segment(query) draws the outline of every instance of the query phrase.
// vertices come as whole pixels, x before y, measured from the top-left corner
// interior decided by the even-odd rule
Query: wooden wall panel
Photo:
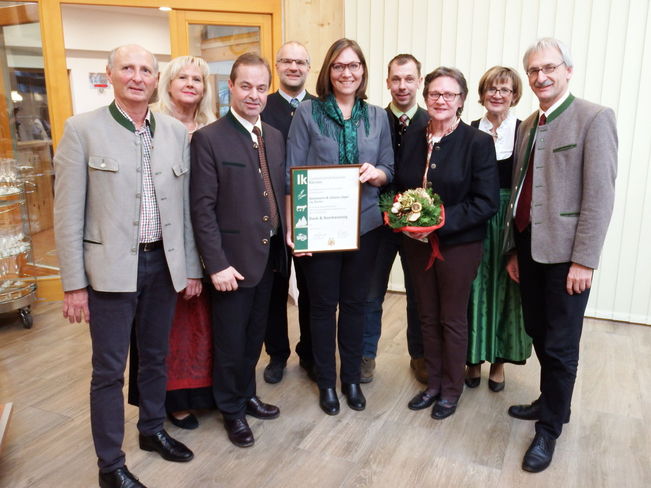
[[[312,68],[307,83],[307,89],[313,93],[318,75],[325,53],[332,42],[344,36],[344,9],[343,0],[334,0],[326,2],[315,0],[283,0],[283,42],[294,40],[298,41],[305,45],[311,57]],[[270,60],[273,64],[275,60]]]
[[[648,120],[651,97],[651,9],[647,0],[438,0],[345,0],[345,33],[360,42],[369,63],[369,102],[384,106],[391,100],[385,84],[387,61],[399,52],[411,52],[422,62],[424,74],[441,65],[455,66],[463,71],[468,81],[470,91],[463,117],[467,121],[478,118],[484,111],[477,102],[476,87],[480,77],[487,68],[500,63],[517,69],[526,84],[521,59],[526,48],[538,38],[546,36],[558,37],[569,45],[574,58],[574,73],[570,86],[575,95],[613,108],[617,114],[619,139],[619,166],[615,208],[587,311],[588,316],[651,324],[651,259],[647,254],[651,246],[651,140],[648,134]],[[527,85],[515,113],[522,119],[536,109],[537,102]],[[390,284],[395,289],[404,289],[399,266],[394,268]]]

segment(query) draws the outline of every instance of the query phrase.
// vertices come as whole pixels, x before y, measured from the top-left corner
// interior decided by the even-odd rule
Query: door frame
[[[282,44],[282,0],[213,0],[203,0],[199,2],[191,0],[39,0],[39,10],[43,55],[53,144],[55,148],[63,134],[65,120],[72,115],[72,104],[67,69],[61,10],[61,4],[150,8],[170,7],[170,43],[173,57],[178,55],[178,20],[173,22],[174,10],[219,13],[234,13],[265,14],[271,16],[271,31],[270,36],[271,54],[276,52]],[[263,43],[263,53],[266,48]],[[268,60],[273,65],[273,59]]]

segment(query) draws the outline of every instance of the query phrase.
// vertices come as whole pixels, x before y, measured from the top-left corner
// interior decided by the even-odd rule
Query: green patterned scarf
[[[313,117],[323,135],[331,138],[338,142],[339,156],[338,164],[358,164],[359,158],[357,140],[357,128],[363,119],[366,136],[369,135],[370,126],[368,116],[368,108],[367,103],[360,99],[356,99],[349,119],[344,120],[341,110],[339,108],[333,95],[329,95],[324,101],[318,100],[314,100],[312,104],[312,111]]]

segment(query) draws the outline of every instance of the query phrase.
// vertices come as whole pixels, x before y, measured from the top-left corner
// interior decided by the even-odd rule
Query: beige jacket
[[[70,291],[90,286],[97,291],[118,292],[136,292],[139,234],[142,148],[138,136],[112,103],[105,107],[69,118],[54,159],[55,171],[55,206],[54,211],[56,243],[64,291]],[[152,116],[153,146],[151,158],[152,174],[161,221],[165,255],[175,289],[179,291],[185,287],[187,278],[199,278],[203,274],[195,246],[189,211],[189,147],[187,133],[182,124],[169,116],[158,113]]]

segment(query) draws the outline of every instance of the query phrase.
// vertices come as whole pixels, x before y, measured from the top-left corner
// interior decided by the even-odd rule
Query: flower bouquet
[[[380,196],[380,208],[384,215],[384,223],[396,232],[402,232],[409,237],[424,242],[430,242],[432,249],[432,256],[428,265],[427,270],[431,266],[436,258],[443,259],[439,250],[438,239],[434,231],[442,227],[445,222],[444,206],[438,194],[433,193],[431,189],[416,188],[400,193],[386,193]]]

